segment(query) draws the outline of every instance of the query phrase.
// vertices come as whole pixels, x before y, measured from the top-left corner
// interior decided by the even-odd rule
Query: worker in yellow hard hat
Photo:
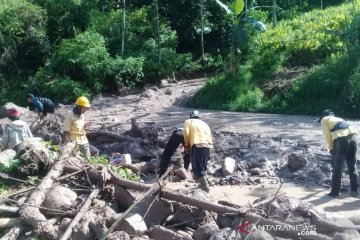
[[[86,158],[88,158],[91,156],[90,151],[89,144],[88,140],[86,136],[86,129],[85,131],[86,126],[84,117],[84,113],[91,107],[89,100],[83,96],[79,96],[76,101],[75,106],[72,111],[69,111],[65,119],[64,124],[64,133],[63,137],[64,143],[71,141],[76,142],[79,148],[80,153]]]

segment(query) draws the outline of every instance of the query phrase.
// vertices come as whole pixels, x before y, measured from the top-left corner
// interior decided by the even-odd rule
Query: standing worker
[[[6,149],[12,149],[24,140],[28,138],[32,138],[33,136],[30,130],[28,125],[25,121],[21,120],[19,120],[21,114],[19,110],[16,108],[12,108],[7,110],[7,115],[10,120],[12,120],[12,122],[8,124],[6,124],[3,131],[3,135],[1,143],[1,151],[5,150]]]
[[[86,132],[85,130],[86,126],[84,117],[84,113],[91,107],[89,100],[83,96],[79,96],[76,101],[76,105],[73,110],[69,111],[65,119],[64,124],[64,129],[63,142],[66,143],[70,141],[76,142],[79,148],[79,150],[83,157],[88,159],[90,156],[89,142],[86,136]]]
[[[350,127],[348,123],[342,119],[335,116],[332,110],[328,109],[323,111],[319,121],[321,125],[322,131],[326,139],[330,152],[332,156],[332,166],[333,166],[331,191],[327,196],[334,197],[338,197],[340,192],[342,172],[343,167],[345,160],[347,165],[351,188],[351,196],[358,196],[357,187],[357,175],[355,167],[356,163],[356,150],[357,152],[356,132]]]
[[[193,172],[196,178],[198,178],[200,183],[199,187],[206,192],[210,191],[206,177],[207,175],[207,164],[210,157],[210,150],[213,145],[212,137],[210,128],[206,123],[199,119],[199,111],[195,110],[190,113],[190,119],[186,120],[184,124],[183,132],[184,136],[184,145],[186,149],[185,152],[191,152],[191,156],[190,156],[192,167]]]
[[[54,113],[55,104],[49,99],[46,98],[36,97],[31,93],[28,93],[26,96],[29,108],[31,111],[35,111],[37,112],[39,117],[42,118],[46,117],[48,113]]]
[[[167,170],[172,156],[175,152],[176,150],[179,146],[181,144],[185,145],[184,142],[183,129],[181,128],[176,128],[172,133],[165,147],[160,164],[160,176],[164,174]],[[190,163],[190,154],[185,152],[183,157],[184,163],[184,167],[187,171],[188,170]]]

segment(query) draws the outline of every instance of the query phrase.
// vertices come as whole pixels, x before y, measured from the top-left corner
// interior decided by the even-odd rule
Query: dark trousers
[[[48,112],[49,113],[54,113],[55,104],[50,100],[48,100],[43,106],[43,112],[42,112],[44,116],[46,116]]]
[[[357,175],[355,167],[356,163],[356,158],[357,144],[356,139],[354,134],[350,136],[342,137],[335,139],[333,152],[332,159],[333,163],[332,186],[332,193],[338,195],[340,190],[341,184],[342,170],[345,161],[348,168],[349,179],[350,178],[351,191],[357,191]]]
[[[175,130],[171,135],[166,145],[163,153],[162,156],[160,164],[160,175],[162,175],[166,172],[172,156],[181,143],[185,143],[184,142],[183,134],[181,130]],[[185,169],[189,169],[190,159],[190,154],[185,154],[183,159],[184,161],[184,165]]]
[[[192,170],[196,178],[202,177],[207,175],[207,163],[210,157],[210,148],[202,147],[198,147],[194,145],[193,145],[191,154],[191,158]]]

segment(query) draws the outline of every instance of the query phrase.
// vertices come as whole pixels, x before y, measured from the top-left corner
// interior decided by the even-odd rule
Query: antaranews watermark
[[[300,236],[312,236],[317,235],[316,226],[317,225],[303,224],[293,224],[275,225],[257,224],[255,229],[252,231],[256,230],[260,230],[268,232],[273,232],[277,231],[284,232],[289,232],[294,231]],[[240,233],[245,233],[246,235],[250,233],[252,228],[255,225],[249,221],[246,221],[246,222],[240,225],[239,226],[237,230]],[[234,239],[235,240],[241,240],[241,238],[242,237]]]

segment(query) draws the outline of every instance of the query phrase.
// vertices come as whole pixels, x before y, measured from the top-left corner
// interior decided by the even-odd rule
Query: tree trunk
[[[39,208],[43,202],[45,198],[47,193],[52,186],[55,180],[59,178],[63,170],[64,164],[66,160],[72,153],[75,147],[75,143],[67,143],[64,147],[58,160],[36,188],[31,194],[26,201],[27,205],[22,208],[20,214],[20,218],[24,224],[28,224],[34,229],[36,234],[42,239],[50,239],[48,240],[58,239],[57,233],[54,227],[39,210]]]
[[[96,198],[100,191],[100,189],[94,189],[79,211],[70,224],[65,232],[60,239],[61,240],[66,240],[70,237],[74,227],[81,219],[84,214],[89,208],[91,204],[93,199]]]
[[[125,42],[125,38],[126,22],[126,4],[125,0],[123,0],[123,11],[122,28],[122,33],[121,50],[121,55],[124,59]]]

